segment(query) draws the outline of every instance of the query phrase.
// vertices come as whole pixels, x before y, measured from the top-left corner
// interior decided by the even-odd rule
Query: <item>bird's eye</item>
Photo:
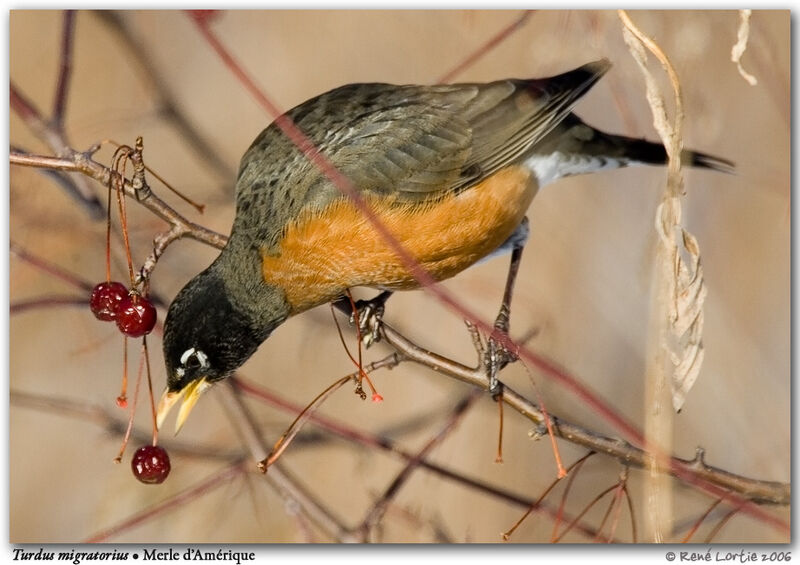
[[[196,349],[193,347],[183,353],[180,360],[182,367],[194,370],[208,368],[209,365],[207,356],[200,350]]]

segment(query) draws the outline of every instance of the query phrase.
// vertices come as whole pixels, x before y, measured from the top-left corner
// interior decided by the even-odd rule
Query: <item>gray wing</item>
[[[604,60],[589,64],[559,76],[545,79],[495,81],[491,83],[432,86],[398,86],[382,84],[347,85],[314,98],[287,113],[325,158],[363,194],[388,194],[402,202],[435,199],[452,192],[466,189],[520,158],[568,115],[576,100],[606,72],[610,64]],[[322,207],[342,195],[339,189],[273,124],[261,133],[242,159],[237,187],[237,231],[263,231],[269,226],[282,226],[306,207]]]

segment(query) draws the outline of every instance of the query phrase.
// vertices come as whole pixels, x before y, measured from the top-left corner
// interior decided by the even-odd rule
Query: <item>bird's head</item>
[[[178,294],[169,308],[164,327],[163,349],[167,374],[167,387],[157,408],[157,424],[159,429],[171,409],[179,400],[184,399],[176,421],[176,433],[182,426],[200,396],[214,384],[228,377],[249,358],[269,335],[277,323],[261,323],[235,306],[219,272],[213,266],[193,278]]]

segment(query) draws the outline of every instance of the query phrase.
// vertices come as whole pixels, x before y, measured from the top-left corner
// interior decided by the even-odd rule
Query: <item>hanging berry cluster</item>
[[[129,159],[133,162],[135,186],[146,186],[144,179],[144,167],[141,156],[142,150],[142,139],[138,137],[135,149],[125,146],[119,146],[112,160],[112,174],[109,181],[108,192],[106,246],[106,280],[94,286],[88,305],[96,318],[102,321],[114,321],[124,337],[122,390],[116,402],[121,408],[127,408],[127,338],[142,338],[142,354],[136,386],[127,429],[120,451],[115,461],[120,463],[131,432],[142,371],[146,365],[153,425],[153,435],[152,444],[139,447],[132,457],[131,466],[134,476],[140,481],[147,484],[157,484],[163,482],[170,472],[170,461],[166,450],[157,445],[158,436],[155,418],[155,409],[146,336],[154,329],[157,318],[156,308],[148,297],[148,282],[144,276],[142,280],[137,280],[134,271],[127,225],[124,184],[126,167]],[[111,212],[113,191],[116,196],[130,280],[130,286],[111,280],[110,252],[111,248]]]
[[[155,325],[157,315],[155,307],[148,299],[142,296],[135,290],[128,290],[122,283],[114,281],[106,281],[95,286],[90,297],[90,309],[98,319],[104,321],[116,321],[117,326],[122,333],[130,337],[141,337],[151,332]]]

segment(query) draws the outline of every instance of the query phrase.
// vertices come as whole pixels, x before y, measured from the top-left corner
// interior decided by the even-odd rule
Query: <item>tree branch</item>
[[[436,446],[440,444],[455,428],[469,409],[478,398],[477,389],[455,405],[445,423],[437,433],[424,445],[422,449],[410,459],[387,488],[383,494],[373,505],[358,528],[366,542],[370,532],[379,524],[392,501],[403,485],[407,482],[411,475]]]
[[[750,479],[707,465],[700,449],[694,459],[671,458],[670,474],[683,481],[724,497],[728,503],[788,531],[785,523],[741,499],[787,505],[790,499],[790,484]],[[41,156],[12,152],[10,159],[12,164],[81,173],[107,186],[117,173],[94,161],[92,157],[96,149],[81,153],[71,149],[62,132],[43,120],[39,112],[11,83],[10,106],[54,152],[56,157]],[[142,270],[143,276],[148,275],[167,246],[178,239],[188,237],[218,248],[225,244],[226,237],[187,220],[149,190],[143,192],[127,179],[122,179],[121,189],[171,226],[168,231],[156,238],[153,251]],[[473,369],[420,347],[388,325],[382,324],[381,331],[382,338],[405,358],[482,389],[488,389],[489,381],[482,367]],[[647,466],[653,455],[621,439],[605,436],[558,418],[551,418],[556,436],[611,456],[624,464],[639,467]],[[520,352],[522,357],[563,383],[626,435],[639,443],[641,434],[574,379],[545,359],[519,349],[504,335],[495,336],[503,345]],[[281,471],[272,470],[269,477],[279,476],[277,485],[291,505],[299,505],[310,518],[327,529],[337,539],[348,539],[348,532],[338,520],[299,489],[291,478],[282,483]],[[358,196],[337,170],[333,169],[297,128],[278,117],[277,124],[324,174],[358,204]],[[246,409],[235,394],[225,402],[232,402],[235,425],[241,430],[249,450],[258,462],[266,453]],[[518,393],[506,387],[502,396],[503,401],[537,425],[537,432],[541,433],[545,416],[538,406]],[[433,287],[438,298],[485,330],[467,311],[447,295]],[[62,70],[58,82],[66,84],[69,74],[69,58],[62,53]],[[424,285],[426,278],[410,261],[409,267]],[[383,227],[373,219],[366,207],[364,212],[383,236]],[[56,113],[63,114],[64,102],[57,99],[66,92],[57,96]],[[405,258],[403,248],[398,248],[397,253]],[[740,497],[729,495],[728,490],[738,493]],[[65,43],[68,26],[65,21]]]
[[[44,119],[38,110],[16,87],[10,80],[10,107],[26,124],[37,137],[50,147],[55,154],[61,156],[61,152],[69,147],[63,134],[63,127],[58,129]],[[66,179],[59,183],[63,186],[65,182],[70,184],[68,191],[71,195],[76,197],[78,201],[90,214],[93,220],[103,218],[105,210],[100,201],[91,189],[85,179],[80,177]]]
[[[170,242],[180,238],[187,237],[220,249],[225,246],[227,237],[188,220],[149,190],[143,196],[133,185],[129,179],[125,179],[121,186],[125,194],[134,199],[157,216],[172,226]],[[115,172],[92,159],[92,155],[96,149],[92,148],[86,152],[78,152],[69,148],[64,148],[62,157],[53,157],[38,155],[22,154],[11,152],[10,157],[10,164],[17,165],[54,169],[81,173],[107,186]]]
[[[222,468],[205,479],[171,497],[141,511],[111,527],[104,529],[86,538],[83,543],[101,543],[134,527],[156,516],[174,511],[183,505],[195,500],[204,494],[221,486],[226,485],[233,479],[246,473],[246,466],[242,460]]]
[[[749,479],[705,464],[702,458],[690,460],[672,458],[671,475],[686,479],[690,482],[692,478],[733,491],[755,502],[766,502],[780,504],[788,504],[790,497],[790,486],[782,483]],[[488,389],[488,379],[481,368],[473,369],[424,349],[418,346],[388,325],[382,324],[382,333],[387,342],[403,355],[411,360],[473,385]],[[558,418],[553,418],[554,428],[558,436],[572,442],[609,455],[623,462],[639,467],[645,466],[648,460],[646,452],[621,439],[604,436]],[[170,241],[186,236],[220,248],[225,243],[225,237],[186,220],[149,190],[147,195],[139,202],[172,225]],[[105,183],[111,178],[112,171],[92,160],[89,155],[72,151],[71,159],[57,159],[28,155],[22,156],[11,154],[12,163],[31,165],[41,162],[43,166],[79,171]],[[537,405],[507,387],[503,394],[503,401],[539,426],[544,423],[544,416]],[[135,198],[137,192],[126,178],[124,185],[126,193]]]
[[[291,514],[301,513],[322,528],[332,537],[340,542],[355,541],[340,519],[317,501],[301,486],[297,480],[278,464],[273,464],[266,475],[267,479],[286,501],[286,509]],[[239,433],[252,458],[256,463],[264,459],[268,453],[258,432],[251,413],[230,381],[219,386],[220,392],[218,396],[235,428]]]
[[[97,17],[106,25],[110,27],[114,36],[122,40],[128,52],[144,72],[148,80],[156,91],[160,106],[160,114],[173,123],[182,139],[186,141],[197,154],[202,161],[214,169],[218,176],[231,183],[236,178],[236,169],[222,159],[201,134],[182,110],[173,95],[167,87],[164,79],[150,57],[146,56],[146,46],[138,40],[125,23],[122,15],[118,11],[108,10],[95,10],[91,13]],[[226,186],[226,191],[231,192],[230,186]]]
[[[688,470],[694,478],[737,493],[753,502],[786,505],[791,501],[791,488],[789,484],[748,478],[705,464],[702,451],[698,451],[694,459],[671,458],[674,464],[669,474],[684,480],[690,479],[682,469]],[[449,376],[488,391],[489,379],[481,367],[471,368],[420,347],[386,323],[381,323],[382,338],[407,359],[434,369],[436,373]],[[619,438],[608,437],[551,415],[554,430],[556,435],[571,442],[615,458],[623,464],[641,468],[647,467],[651,456],[645,451]],[[545,417],[540,408],[534,403],[505,385],[502,398],[507,404],[541,428]]]

